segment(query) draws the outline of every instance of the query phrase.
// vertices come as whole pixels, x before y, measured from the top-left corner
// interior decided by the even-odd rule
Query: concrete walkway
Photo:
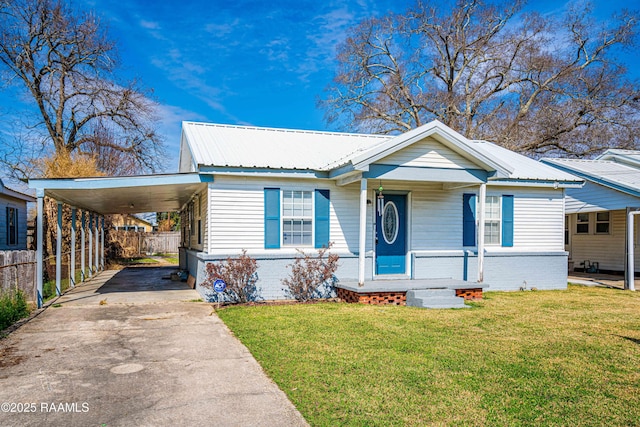
[[[54,304],[0,342],[0,426],[298,426],[307,424],[284,394],[265,374],[246,348],[236,340],[212,310],[210,303],[194,302],[200,296],[184,284],[161,279],[172,269],[141,267],[103,273],[87,284],[78,287],[57,300]]]

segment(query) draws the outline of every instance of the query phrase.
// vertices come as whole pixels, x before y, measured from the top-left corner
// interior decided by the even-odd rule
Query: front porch
[[[455,296],[463,298],[470,301],[482,299],[483,289],[491,287],[484,283],[472,282],[448,278],[439,279],[417,279],[413,280],[405,279],[379,280],[371,280],[365,281],[364,286],[359,286],[357,282],[340,282],[335,285],[338,298],[349,303],[359,303],[379,305],[389,304],[394,305],[407,305],[407,291],[446,289],[455,290]]]

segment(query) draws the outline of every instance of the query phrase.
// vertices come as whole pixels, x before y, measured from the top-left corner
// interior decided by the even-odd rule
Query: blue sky
[[[146,87],[154,88],[154,96],[160,104],[161,132],[165,137],[170,160],[168,172],[176,171],[181,120],[191,120],[221,123],[320,130],[330,130],[316,104],[333,77],[336,45],[344,39],[347,30],[366,17],[383,15],[390,10],[398,12],[405,10],[413,1],[373,0],[334,0],[320,1],[298,0],[239,0],[235,1],[205,0],[170,1],[130,0],[102,0],[82,1],[74,0],[75,6],[92,8],[109,28],[109,35],[117,41],[125,77],[140,77]],[[595,4],[597,15],[608,16],[611,12],[634,3],[620,0],[596,0]],[[530,7],[545,13],[553,13],[563,6],[558,0],[532,1]],[[628,52],[627,61],[638,61]]]

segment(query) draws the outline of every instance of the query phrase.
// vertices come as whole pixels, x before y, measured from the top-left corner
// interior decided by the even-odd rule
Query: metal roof
[[[626,162],[622,163],[612,160],[561,159],[559,158],[548,158],[541,161],[575,174],[586,179],[615,189],[621,191],[636,195],[640,192],[640,168],[633,166]]]
[[[367,149],[379,142],[389,140],[390,136],[311,131],[226,125],[191,122],[182,122],[182,131],[190,150],[194,161],[197,166],[237,167],[244,168],[297,169],[322,171],[329,170],[329,165],[356,152]]]
[[[492,156],[500,159],[512,167],[512,171],[508,178],[516,180],[534,180],[557,181],[582,183],[583,180],[569,173],[557,169],[530,158],[507,149],[496,144],[485,141],[474,141],[474,145],[478,151],[484,152]]]
[[[75,207],[92,211],[102,214],[128,214],[150,212],[166,212],[180,210],[196,193],[206,189],[208,183],[213,181],[213,176],[195,173],[188,174],[163,174],[114,177],[32,179],[29,182],[30,187],[36,190],[38,196],[46,195]]]
[[[326,132],[228,125],[192,122],[183,122],[182,138],[188,147],[197,171],[203,166],[249,169],[259,168],[297,170],[331,171],[349,164],[364,167],[419,140],[432,136],[447,146],[488,171],[498,171],[496,178],[582,183],[581,179],[491,143],[483,141],[471,141],[438,121],[433,121],[398,136]]]

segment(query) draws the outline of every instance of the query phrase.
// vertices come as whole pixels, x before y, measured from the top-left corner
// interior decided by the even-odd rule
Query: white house
[[[280,280],[288,275],[287,265],[292,263],[299,249],[309,252],[333,242],[332,252],[339,254],[338,286],[362,290],[384,290],[385,283],[404,283],[406,291],[414,283],[441,283],[444,278],[494,290],[516,290],[520,288],[565,289],[567,284],[567,253],[564,246],[565,189],[578,189],[583,183],[582,179],[485,141],[471,141],[439,122],[434,121],[398,136],[364,135],[183,122],[179,172],[212,176],[210,181],[184,205],[181,263],[200,284],[204,279],[204,264],[240,254],[243,249],[259,261],[259,284],[264,300],[285,297]]]
[[[543,159],[543,162],[584,179],[587,183],[581,188],[571,188],[566,190],[565,248],[569,253],[572,264],[576,269],[617,273],[626,271],[628,260],[625,254],[630,241],[632,250],[638,245],[640,222],[636,213],[640,208],[640,151],[610,149],[594,160],[570,159]],[[635,274],[640,273],[640,257],[636,251],[632,251]],[[632,233],[629,240],[628,232]]]

